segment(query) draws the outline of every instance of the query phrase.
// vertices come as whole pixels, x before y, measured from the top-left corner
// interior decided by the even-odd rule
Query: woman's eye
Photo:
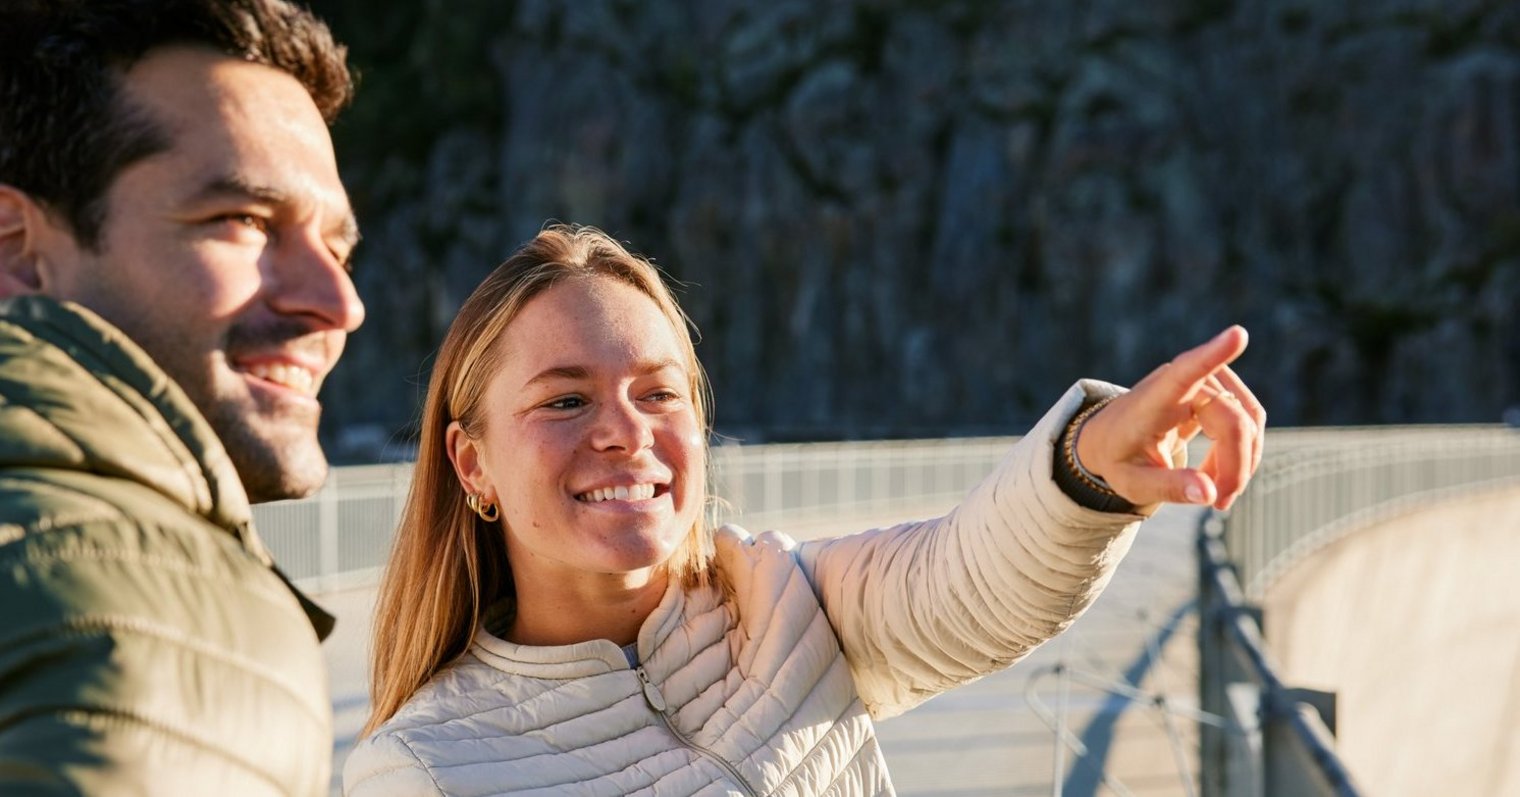
[[[680,399],[680,394],[672,390],[659,390],[651,393],[646,396],[646,400],[652,401],[657,403],[675,401]]]
[[[553,409],[576,409],[585,406],[585,401],[581,397],[575,396],[569,396],[553,400],[544,406]]]

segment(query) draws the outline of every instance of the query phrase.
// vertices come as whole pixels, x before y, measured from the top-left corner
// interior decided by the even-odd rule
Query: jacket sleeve
[[[30,689],[0,694],[0,788],[0,794],[33,796],[107,793],[112,789],[128,794],[146,793],[147,784],[138,778],[135,766],[116,767],[119,742],[107,735],[109,715],[92,716],[84,711],[53,711],[47,694],[42,700],[29,698]],[[95,661],[103,670],[110,658],[88,650],[88,645],[49,643],[38,640],[12,646],[4,664],[0,664],[0,680],[31,685],[38,667],[47,667],[69,678]],[[119,718],[112,734],[118,738],[141,734],[142,729],[133,727],[131,718]]]
[[[1130,545],[1142,516],[1099,512],[1079,506],[1053,482],[1054,443],[1087,396],[1111,395],[1121,391],[1110,384],[1084,380],[1069,390],[1042,420],[1012,448],[1000,465],[953,510],[942,518],[805,543],[795,552],[841,643],[858,691],[869,712],[878,719],[898,715],[937,694],[1014,663],[1068,626],[1100,593]]]
[[[348,797],[408,797],[444,794],[424,765],[402,738],[395,733],[382,731],[360,742],[348,758],[343,767],[344,794]]]
[[[331,714],[320,652],[309,623],[282,583],[260,564],[241,554],[237,543],[108,517],[33,531],[0,547],[0,604],[7,612],[0,626],[0,795],[316,794],[330,783]],[[7,520],[23,516],[12,494]]]

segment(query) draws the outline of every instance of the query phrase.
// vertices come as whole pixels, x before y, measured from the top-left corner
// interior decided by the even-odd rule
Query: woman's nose
[[[603,403],[597,413],[592,433],[592,445],[597,450],[640,451],[653,445],[653,433],[649,419],[629,400],[617,400]]]

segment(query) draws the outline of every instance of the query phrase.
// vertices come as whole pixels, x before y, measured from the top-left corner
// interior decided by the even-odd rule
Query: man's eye
[[[268,228],[268,220],[252,214],[240,213],[222,215],[213,221],[262,232],[266,232]]]

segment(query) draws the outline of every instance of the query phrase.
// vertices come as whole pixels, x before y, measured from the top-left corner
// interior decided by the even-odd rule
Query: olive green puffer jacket
[[[318,795],[329,791],[331,712],[319,639],[331,628],[331,619],[296,593],[275,569],[252,527],[247,497],[219,440],[182,392],[125,336],[83,308],[36,297],[0,301],[0,794],[183,795]]]

